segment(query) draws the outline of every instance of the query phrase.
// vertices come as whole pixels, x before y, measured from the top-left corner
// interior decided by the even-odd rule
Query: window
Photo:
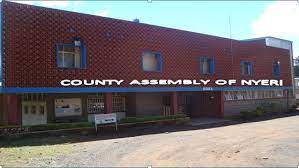
[[[83,42],[77,39],[75,40],[74,40],[73,44],[58,44],[56,45],[57,55],[57,66],[61,68],[85,68],[86,57],[85,50],[83,43]]]
[[[122,94],[115,93],[114,95],[113,93],[112,102],[112,111],[115,112],[124,112],[126,111],[125,100],[125,96],[121,95]]]
[[[258,99],[263,99],[264,97],[264,92],[262,91],[257,91],[258,93]]]
[[[264,98],[271,98],[271,94],[269,90],[265,90],[264,93]]]
[[[253,71],[252,65],[251,62],[245,61],[241,61],[241,74],[244,75],[252,75]]]
[[[240,91],[236,92],[236,95],[238,100],[242,100],[243,98],[242,92],[238,92]]]
[[[25,105],[24,108],[24,114],[28,114],[29,113],[29,109],[28,105]]]
[[[200,59],[200,73],[203,74],[214,74],[214,59],[210,58],[202,57]]]
[[[273,67],[273,75],[276,76],[280,76],[280,63],[281,62],[278,61],[274,62]]]
[[[283,97],[283,90],[276,90],[276,97]]]
[[[104,113],[104,95],[102,94],[98,94],[95,96],[89,96],[87,99],[87,108],[88,114],[93,114]]]
[[[278,98],[283,97],[283,91],[281,90],[261,90],[257,91],[226,91],[224,95],[226,101],[235,100],[240,100],[245,99],[243,100],[258,99],[263,99]]]
[[[232,95],[232,93],[230,92],[225,92],[225,94],[224,95],[226,100],[233,100]]]
[[[33,105],[31,107],[31,114],[36,114],[36,107],[37,106]]]
[[[161,72],[162,70],[162,58],[160,53],[156,52],[147,51],[142,54],[142,68],[144,71],[155,72]]]
[[[44,115],[45,114],[45,110],[43,105],[40,105],[39,108],[40,115]]]

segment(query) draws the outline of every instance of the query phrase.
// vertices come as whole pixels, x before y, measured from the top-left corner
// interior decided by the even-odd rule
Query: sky
[[[271,36],[293,41],[294,57],[299,55],[299,3],[295,1],[189,1],[185,2],[181,1],[156,1],[154,0],[148,1],[70,1],[16,1],[19,3],[23,3],[40,6],[78,12],[131,21],[137,18],[143,23],[180,29],[195,32],[213,35],[241,40],[267,36]]]

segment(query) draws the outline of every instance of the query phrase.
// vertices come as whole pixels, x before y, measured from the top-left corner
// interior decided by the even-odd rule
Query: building
[[[295,89],[294,93],[295,93],[296,102],[298,102],[299,98],[299,78],[297,77],[295,77],[294,80]]]
[[[2,124],[14,124],[31,125],[65,121],[83,121],[92,120],[93,114],[117,112],[121,116],[173,115],[179,113],[184,113],[191,117],[225,117],[237,114],[241,111],[252,109],[263,103],[275,103],[279,105],[279,110],[285,110],[294,102],[292,70],[292,45],[290,41],[269,37],[246,40],[237,40],[151,25],[65,11],[27,5],[4,1],[1,5],[1,85],[1,107],[0,120]],[[219,87],[212,83],[205,86],[132,86],[127,83],[120,86],[78,86],[66,87],[61,85],[61,81],[66,79],[92,80],[101,79],[115,79],[127,81],[149,79],[170,79],[174,80],[185,79],[209,79],[213,80],[220,79],[282,79],[285,85],[276,87],[258,86],[235,86]]]

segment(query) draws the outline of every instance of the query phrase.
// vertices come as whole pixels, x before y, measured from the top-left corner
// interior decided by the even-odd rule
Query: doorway
[[[192,111],[192,95],[186,95],[182,94],[184,95],[179,95],[178,101],[179,111],[179,112],[184,114],[189,117],[191,117]]]
[[[23,126],[32,125],[36,125],[47,124],[47,119],[46,102],[42,101],[22,101],[22,124]]]

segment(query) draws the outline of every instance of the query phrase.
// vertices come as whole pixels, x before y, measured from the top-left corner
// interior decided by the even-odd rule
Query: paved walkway
[[[231,121],[226,119],[213,118],[209,118],[205,117],[206,118],[195,118],[190,120],[190,125],[193,126],[201,126],[205,125],[218,124],[223,124]]]

